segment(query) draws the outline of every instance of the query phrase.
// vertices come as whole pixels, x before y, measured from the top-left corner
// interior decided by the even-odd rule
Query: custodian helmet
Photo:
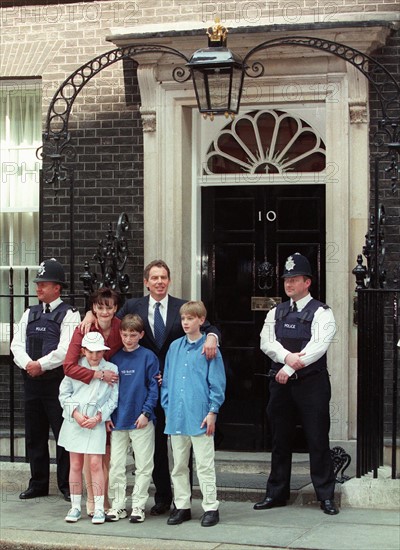
[[[301,276],[306,276],[312,278],[311,268],[308,258],[297,252],[287,258],[285,263],[284,270],[282,277],[283,278]]]
[[[65,274],[64,270],[62,266],[58,261],[53,258],[43,261],[40,265],[35,279],[33,279],[33,283],[46,282],[51,282],[59,284],[65,287]]]

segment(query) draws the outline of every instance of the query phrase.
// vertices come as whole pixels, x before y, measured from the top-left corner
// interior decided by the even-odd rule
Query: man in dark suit
[[[170,271],[168,266],[163,260],[154,260],[144,268],[144,283],[149,291],[149,295],[139,298],[128,299],[118,312],[117,317],[122,319],[126,314],[137,314],[143,319],[145,335],[141,340],[140,345],[149,349],[155,353],[159,360],[161,377],[164,369],[165,358],[171,342],[180,337],[184,336],[179,312],[180,308],[187,300],[179,299],[168,294],[168,290],[171,283]],[[165,416],[159,400],[155,411],[157,419],[155,430],[155,447],[153,481],[156,489],[155,496],[155,504],[150,511],[151,515],[160,515],[169,511],[172,501],[172,493],[168,459],[168,437],[164,434],[165,424]],[[203,351],[208,359],[214,358],[216,354],[220,332],[206,321],[201,329],[208,335]],[[161,314],[162,335],[157,334],[157,318]],[[85,322],[90,320],[85,318]]]

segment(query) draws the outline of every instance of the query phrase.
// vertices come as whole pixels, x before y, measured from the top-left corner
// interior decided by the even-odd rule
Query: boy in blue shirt
[[[174,466],[171,476],[174,488],[174,501],[175,507],[167,521],[167,525],[176,525],[191,519],[191,494],[188,463],[191,447],[193,447],[200,487],[203,496],[202,505],[204,512],[200,524],[205,527],[217,525],[219,518],[214,457],[214,437],[216,418],[223,401],[226,383],[224,364],[219,349],[216,357],[208,361],[202,351],[206,336],[201,334],[200,329],[206,318],[206,309],[202,301],[191,301],[183,305],[180,310],[181,320],[185,336],[172,342],[167,354],[161,390],[161,404],[165,411],[166,421],[165,433],[170,435],[174,461]]]
[[[158,398],[158,386],[159,364],[157,357],[153,352],[139,345],[139,341],[144,335],[144,327],[142,319],[137,315],[128,314],[121,320],[120,331],[123,348],[113,356],[112,361],[118,366],[119,376],[119,387],[118,404],[108,423],[107,429],[112,431],[111,436],[111,452],[109,482],[110,492],[113,497],[112,508],[106,515],[106,521],[117,521],[128,516],[125,506],[126,500],[126,458],[130,443],[135,457],[135,483],[132,494],[132,511],[130,519],[130,523],[139,523],[145,520],[145,506],[149,495],[148,491],[153,472],[155,406]]]

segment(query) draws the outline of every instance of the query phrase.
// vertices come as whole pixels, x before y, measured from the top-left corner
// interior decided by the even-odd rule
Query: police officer
[[[300,419],[305,435],[310,456],[310,474],[317,498],[324,513],[333,515],[339,512],[335,505],[334,498],[335,478],[329,444],[329,432],[330,426],[329,405],[331,390],[327,366],[326,353],[336,331],[334,316],[330,308],[312,297],[309,291],[312,280],[311,268],[308,259],[299,253],[295,253],[287,258],[283,275],[285,292],[290,299],[268,312],[261,334],[261,350],[272,359],[270,390],[270,397],[267,409],[267,414],[272,434],[271,472],[267,483],[265,499],[253,505],[255,510],[263,510],[285,505],[290,496],[290,484],[292,453],[291,445],[296,419]]]
[[[53,258],[41,263],[35,280],[37,296],[41,303],[26,310],[15,330],[15,335],[11,344],[15,363],[21,370],[24,380],[25,418],[25,438],[31,472],[31,477],[28,488],[19,495],[19,499],[30,499],[47,495],[49,491],[49,476],[50,462],[48,441],[50,426],[57,443],[62,421],[62,410],[58,399],[60,383],[63,377],[63,363],[71,337],[75,328],[80,322],[80,316],[78,311],[61,300],[60,296],[62,288],[65,284],[65,273],[61,264]],[[65,500],[69,500],[69,454],[62,448],[56,445],[57,479],[58,486]]]

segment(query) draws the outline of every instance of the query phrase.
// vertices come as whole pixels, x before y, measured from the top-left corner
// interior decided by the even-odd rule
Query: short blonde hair
[[[180,315],[191,315],[195,316],[199,318],[204,317],[204,319],[207,315],[207,311],[205,306],[203,302],[199,300],[200,301],[189,301],[181,306],[180,311]]]
[[[135,314],[126,314],[121,321],[120,328],[121,332],[123,330],[131,331],[142,332],[144,331],[144,323],[142,319],[139,315]]]

